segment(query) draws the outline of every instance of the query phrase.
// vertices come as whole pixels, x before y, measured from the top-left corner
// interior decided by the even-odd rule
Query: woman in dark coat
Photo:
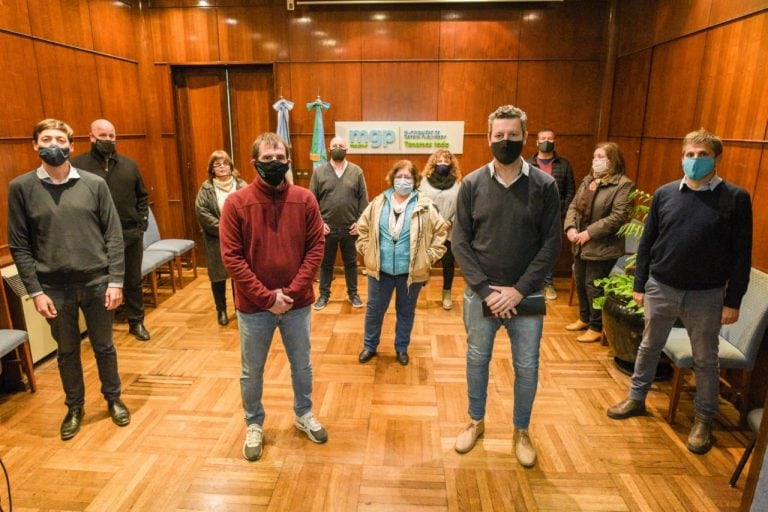
[[[222,262],[220,250],[219,231],[219,220],[221,213],[221,209],[227,197],[235,191],[247,185],[245,181],[238,177],[238,172],[234,169],[231,158],[225,151],[217,150],[212,153],[208,162],[208,179],[203,182],[196,199],[196,215],[203,232],[208,271],[217,312],[218,323],[222,326],[228,324],[228,317],[226,309],[226,281],[229,276]]]

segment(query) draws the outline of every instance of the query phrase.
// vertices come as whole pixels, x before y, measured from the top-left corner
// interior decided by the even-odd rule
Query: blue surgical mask
[[[411,194],[413,190],[413,183],[411,179],[405,178],[395,178],[393,186],[395,191],[399,194],[403,196],[407,196]]]
[[[713,170],[715,166],[715,160],[711,157],[701,157],[699,158],[683,158],[682,164],[683,170],[687,178],[697,181],[703,178]]]

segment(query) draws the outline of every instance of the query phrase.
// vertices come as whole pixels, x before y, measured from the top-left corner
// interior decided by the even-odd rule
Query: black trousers
[[[124,239],[125,274],[123,288],[124,303],[123,309],[130,325],[134,325],[143,322],[144,318],[144,308],[141,269],[143,254],[143,241],[141,237],[137,239]]]
[[[603,292],[602,288],[594,285],[594,280],[609,276],[611,270],[619,258],[598,261],[584,260],[577,256],[574,260],[574,274],[579,303],[580,320],[589,324],[589,329],[599,332],[602,332],[602,319],[601,310],[597,310],[592,307],[592,299],[602,296]]]
[[[441,260],[442,264],[443,286],[443,290],[451,290],[455,272],[455,259],[451,249],[451,241],[445,241],[444,244],[447,249]]]
[[[349,234],[348,228],[342,228],[338,229],[331,229],[326,236],[325,241],[324,256],[321,264],[319,290],[320,295],[326,297],[330,297],[330,290],[334,263],[338,247],[341,248],[342,259],[344,264],[347,292],[351,296],[357,294],[357,255],[355,244],[357,237]]]

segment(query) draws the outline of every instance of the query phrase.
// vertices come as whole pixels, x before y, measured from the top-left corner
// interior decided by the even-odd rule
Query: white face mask
[[[593,159],[592,166],[592,173],[595,178],[601,178],[607,175],[609,170],[610,164],[608,160],[597,159]]]

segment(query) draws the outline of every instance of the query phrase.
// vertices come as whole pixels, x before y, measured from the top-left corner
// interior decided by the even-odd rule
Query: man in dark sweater
[[[324,255],[320,270],[319,296],[313,307],[317,310],[325,308],[329,300],[334,264],[338,247],[340,247],[344,266],[348,299],[354,308],[360,308],[364,306],[357,292],[357,254],[355,248],[355,242],[357,238],[357,221],[368,203],[368,199],[365,180],[362,169],[345,159],[349,144],[343,137],[334,137],[330,143],[330,161],[315,170],[310,181],[310,189],[318,201],[324,224],[324,232],[326,239]]]
[[[125,314],[129,323],[129,332],[142,342],[150,339],[150,335],[144,324],[144,310],[141,269],[143,253],[143,233],[147,230],[148,214],[148,194],[137,165],[133,159],[117,153],[115,149],[116,132],[113,124],[104,119],[97,119],[91,124],[90,131],[91,150],[72,159],[72,165],[100,176],[106,181],[119,215],[123,233],[125,268],[125,277],[123,290]]]
[[[119,218],[104,179],[78,170],[67,160],[73,146],[73,131],[65,122],[48,118],[35,126],[33,133],[33,146],[42,159],[41,166],[10,181],[8,196],[8,243],[22,281],[38,312],[47,319],[58,346],[57,359],[68,410],[60,429],[61,439],[66,440],[77,435],[84,413],[84,381],[80,350],[79,308],[83,311],[101,382],[101,391],[108,404],[109,413],[116,425],[125,426],[130,422],[130,413],[120,398],[121,386],[112,334],[113,311],[121,303],[124,267],[122,237]]]
[[[219,227],[222,260],[233,280],[241,343],[242,367],[240,383],[247,430],[242,455],[249,461],[259,460],[262,453],[263,424],[265,415],[262,399],[265,364],[275,329],[279,328],[290,366],[294,397],[295,427],[305,433],[313,443],[326,443],[328,434],[312,413],[312,371],[310,355],[310,307],[314,301],[313,278],[320,264],[324,247],[323,224],[316,198],[306,189],[291,184],[284,178],[290,166],[285,143],[276,133],[264,133],[256,139],[252,148],[253,163],[258,175],[250,185],[230,194],[222,210]]]
[[[528,468],[535,464],[536,454],[528,430],[538,379],[539,352],[543,323],[543,313],[519,316],[517,308],[525,297],[530,302],[539,301],[543,307],[542,282],[554,265],[560,252],[561,241],[560,202],[556,183],[552,177],[522,159],[520,155],[527,136],[527,116],[523,111],[511,105],[500,107],[489,116],[488,142],[494,157],[493,161],[468,175],[463,181],[458,195],[456,222],[453,233],[453,249],[468,286],[464,294],[464,321],[467,334],[467,377],[470,424],[456,439],[455,450],[464,454],[473,448],[479,436],[483,434],[489,372],[495,335],[501,326],[506,329],[511,342],[515,374],[514,397],[514,452],[520,464]]]
[[[575,184],[572,167],[569,161],[558,154],[555,150],[555,132],[547,128],[539,131],[537,135],[537,152],[528,159],[528,163],[537,167],[553,177],[557,183],[560,200],[560,207],[561,221],[563,221],[569,206],[575,195]],[[551,271],[544,279],[544,292],[546,300],[557,300],[557,293],[553,285],[553,276]]]
[[[722,155],[722,143],[719,137],[703,129],[687,134],[683,142],[682,159],[683,179],[661,186],[655,193],[638,250],[633,297],[638,304],[645,307],[646,325],[636,361],[629,397],[608,409],[607,414],[614,419],[622,419],[646,413],[644,402],[653,381],[660,354],[676,319],[681,318],[691,341],[696,379],[695,420],[688,439],[688,450],[698,454],[706,453],[711,447],[711,424],[718,407],[719,385],[718,337],[721,325],[738,321],[740,304],[748,286],[751,263],[752,229],[752,209],[749,194],[743,189],[718,177],[716,167]]]

